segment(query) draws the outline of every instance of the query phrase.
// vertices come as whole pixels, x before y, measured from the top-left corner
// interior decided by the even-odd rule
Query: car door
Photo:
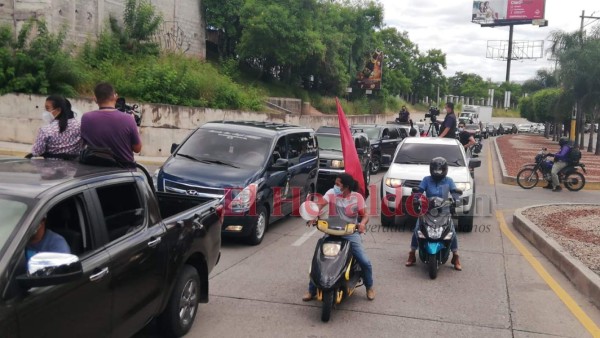
[[[111,330],[111,319],[112,299],[111,276],[109,268],[109,253],[98,244],[95,228],[97,224],[97,218],[92,206],[89,192],[84,191],[65,198],[74,200],[77,210],[77,217],[82,229],[82,252],[78,254],[83,270],[83,275],[78,280],[53,286],[32,288],[7,302],[16,306],[20,336],[25,337],[109,337]],[[44,209],[31,225],[32,228],[37,226],[43,217],[52,207],[57,200],[64,200],[65,196],[59,196],[49,207]],[[17,253],[24,264],[23,251]],[[74,243],[69,243],[72,248]]]
[[[290,165],[288,173],[289,175],[289,188],[286,195],[288,202],[293,202],[289,205],[290,210],[297,209],[302,201],[299,200],[309,192],[311,180],[311,175],[315,175],[314,171],[317,166],[317,145],[314,135],[308,132],[300,132],[287,135],[289,150],[289,157]]]
[[[382,141],[382,146],[384,154],[388,154],[392,156],[393,156],[394,153],[400,141],[401,141],[399,133],[397,129],[393,127],[385,128],[389,131],[387,131],[387,135],[389,135],[389,138],[384,138]],[[384,129],[384,134],[385,136],[386,132]]]
[[[165,233],[165,229],[163,223],[153,224],[149,223],[148,204],[140,190],[143,184],[138,176],[139,183],[132,179],[124,179],[105,185],[95,186],[96,202],[101,212],[103,228],[107,237],[106,247],[110,257],[111,285],[113,292],[113,309],[112,314],[113,336],[118,337],[130,336],[141,329],[151,318],[157,314],[165,285],[167,260],[169,255],[166,241],[162,238]]]

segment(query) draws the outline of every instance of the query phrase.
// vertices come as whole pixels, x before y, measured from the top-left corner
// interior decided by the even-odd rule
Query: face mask
[[[45,112],[42,112],[42,119],[46,124],[50,124],[54,119],[54,117],[51,112],[47,111],[43,111]]]
[[[457,129],[461,132],[464,131],[464,128],[461,127]]]
[[[342,193],[342,191],[340,187],[336,185],[334,185],[333,189],[335,194],[338,195]]]

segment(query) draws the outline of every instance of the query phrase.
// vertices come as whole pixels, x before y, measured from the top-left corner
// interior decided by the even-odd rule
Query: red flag
[[[351,175],[358,183],[358,192],[366,199],[366,190],[362,168],[356,149],[351,131],[349,125],[339,101],[336,96],[336,101],[340,132],[344,165],[345,172]]]

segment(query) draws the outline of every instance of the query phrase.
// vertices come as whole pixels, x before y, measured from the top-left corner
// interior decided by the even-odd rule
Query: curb
[[[24,158],[29,152],[25,152],[16,150],[0,149],[0,155],[5,156],[12,156],[20,158]],[[159,166],[163,164],[166,160],[167,158],[161,161],[162,160],[154,160],[150,159],[136,158],[136,162],[137,162],[144,165],[152,165]]]
[[[518,186],[517,181],[515,176],[509,176],[506,169],[503,159],[495,138],[493,141],[497,157],[499,160],[500,165],[502,174],[502,183],[508,185]],[[581,190],[600,190],[600,182],[590,182],[586,181],[585,187]],[[537,187],[542,187],[546,181],[540,180],[536,186]],[[501,137],[503,136],[498,136]]]
[[[576,287],[582,294],[590,298],[591,302],[600,309],[600,276],[595,273],[581,262],[572,256],[566,251],[552,238],[531,221],[522,214],[526,209],[550,205],[548,204],[543,204],[517,209],[513,215],[513,225],[526,239],[561,271]],[[571,203],[563,203],[562,205],[574,205]],[[577,205],[596,205],[594,204],[585,204],[581,203]],[[560,205],[562,204],[550,204],[553,205]]]

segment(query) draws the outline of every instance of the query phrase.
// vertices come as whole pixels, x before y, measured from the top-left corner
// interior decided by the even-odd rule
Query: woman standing
[[[60,95],[50,95],[45,102],[45,110],[42,114],[42,118],[47,124],[40,128],[32,149],[32,156],[42,156],[46,158],[54,158],[73,159],[78,156],[82,146],[81,131],[80,122],[74,118],[70,102]]]

